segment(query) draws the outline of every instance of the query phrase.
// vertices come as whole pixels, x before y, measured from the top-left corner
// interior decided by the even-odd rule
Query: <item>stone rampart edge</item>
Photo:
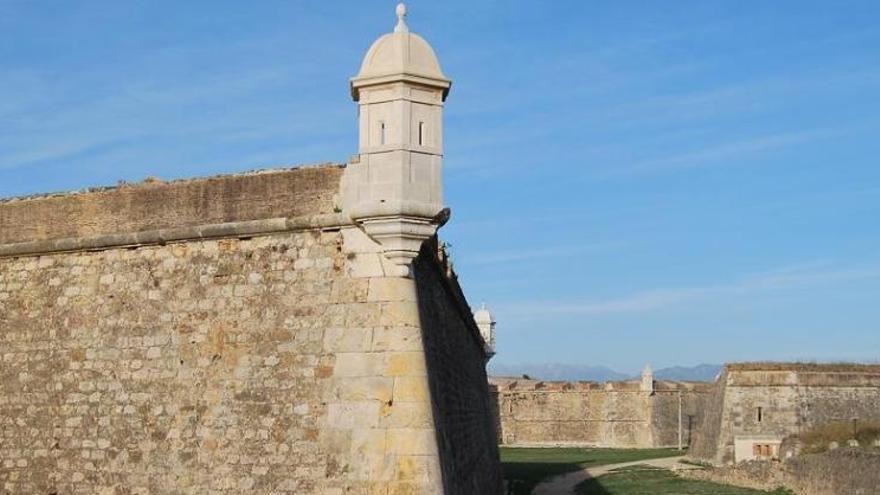
[[[449,269],[449,260],[445,253],[441,259],[439,239],[436,233],[433,238],[425,242],[422,247],[423,252],[427,246],[430,251],[433,269],[439,273],[439,278],[443,283],[443,287],[452,300],[455,308],[465,324],[475,345],[483,349],[483,342],[479,328],[475,322],[472,310],[468,302],[453,270]]]
[[[128,233],[108,234],[90,237],[81,237],[34,241],[0,245],[0,258],[34,256],[56,253],[101,250],[122,247],[133,247],[194,240],[263,235],[281,232],[340,227],[353,224],[346,215],[337,213],[300,217],[264,219],[161,229]]]

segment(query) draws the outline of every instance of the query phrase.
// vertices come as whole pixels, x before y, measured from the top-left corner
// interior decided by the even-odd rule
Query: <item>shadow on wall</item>
[[[438,247],[435,239],[425,242],[419,255],[413,263],[425,356],[445,495],[501,494],[502,490],[500,462],[485,364],[484,348],[469,308],[456,280],[448,275],[446,269],[438,258]]]

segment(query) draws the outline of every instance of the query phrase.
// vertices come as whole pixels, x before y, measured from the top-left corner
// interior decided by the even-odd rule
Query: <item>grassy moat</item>
[[[581,469],[585,467],[591,467],[643,460],[677,456],[681,453],[674,449],[610,449],[588,448],[522,448],[500,447],[504,476],[513,495],[528,495],[539,482],[557,475]]]
[[[501,458],[508,489],[507,495],[530,495],[536,485],[555,476],[587,468],[679,456],[681,452],[674,449],[609,449],[587,448],[520,448],[500,447]],[[576,490],[577,495],[756,495],[760,494],[784,495],[788,492],[764,492],[680,478],[668,470],[639,465],[616,470],[577,485]]]
[[[759,495],[790,495],[790,492],[779,490],[771,492],[760,491],[682,478],[668,470],[655,468],[648,466],[632,466],[617,470],[594,479],[587,480],[576,487],[576,495]]]

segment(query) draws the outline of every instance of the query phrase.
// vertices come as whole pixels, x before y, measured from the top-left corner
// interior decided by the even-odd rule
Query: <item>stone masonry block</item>
[[[394,383],[395,379],[387,377],[346,377],[338,380],[334,388],[334,395],[336,399],[350,401],[373,400],[385,403],[389,402],[393,398]]]
[[[354,429],[351,435],[351,453],[352,457],[351,470],[352,477],[356,479],[377,481],[393,479],[394,473],[393,457],[386,456],[386,435],[384,430],[372,429]]]
[[[423,345],[421,333],[421,329],[417,327],[378,327],[373,329],[372,336],[373,337],[371,350],[376,351],[423,351]]]
[[[385,444],[387,453],[398,455],[438,455],[437,451],[436,434],[433,429],[400,428],[402,429],[390,429],[386,430]]]
[[[409,278],[391,277],[383,278],[370,278],[369,285],[368,301],[375,302],[414,302],[417,300],[415,280]]]
[[[390,352],[388,355],[387,368],[385,374],[388,376],[400,377],[401,376],[426,376],[427,372],[425,358],[424,354],[420,352]]]
[[[380,415],[380,428],[431,428],[434,426],[432,417],[431,404],[428,402],[399,402],[395,401],[389,405],[387,403],[382,407]]]
[[[328,352],[360,352],[369,351],[372,345],[372,328],[336,328],[329,328],[324,332],[323,349]]]
[[[388,488],[387,495],[418,495],[431,492],[429,491],[434,487],[426,487],[419,483],[409,482],[397,482],[391,484]]]
[[[388,364],[388,355],[385,353],[364,353],[352,352],[350,353],[338,353],[336,357],[336,364],[333,373],[335,377],[354,377],[381,376],[385,375]]]
[[[345,313],[344,325],[349,328],[356,328],[375,327],[380,325],[384,303],[359,303],[347,305]]]
[[[379,326],[387,326],[391,327],[398,326],[404,326],[419,327],[421,322],[417,304],[413,302],[390,302],[382,304],[382,310],[379,322]]]
[[[430,400],[430,392],[428,382],[426,376],[399,376],[394,378],[393,398],[395,403],[400,402],[423,402],[428,403]]]
[[[431,485],[441,481],[441,475],[438,457],[432,456],[423,456],[401,455],[396,458],[397,465],[395,481],[408,482],[412,482],[424,485]]]
[[[385,275],[384,268],[381,258],[382,254],[370,253],[350,255],[348,266],[350,276],[354,278],[361,278],[382,277]]]
[[[360,428],[373,428],[378,427],[380,406],[379,402],[375,401],[352,401],[348,402],[333,403],[328,405],[327,420],[327,426],[331,428],[353,429]]]
[[[373,240],[364,232],[358,228],[346,228],[341,230],[343,239],[343,252],[347,254],[352,253],[356,254],[365,253],[382,253],[382,246]]]

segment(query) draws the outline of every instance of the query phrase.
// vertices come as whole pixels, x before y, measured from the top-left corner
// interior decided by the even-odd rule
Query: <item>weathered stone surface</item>
[[[0,200],[0,492],[52,494],[257,493],[311,495],[500,494],[501,479],[484,366],[486,355],[470,310],[434,235],[449,216],[442,203],[442,102],[451,83],[405,72],[397,75],[361,73],[355,94],[362,105],[362,138],[381,122],[381,140],[362,139],[361,157],[348,165],[282,170],[165,183],[154,181],[84,192]],[[404,40],[434,57],[425,40],[398,29],[382,39]],[[410,49],[383,51],[382,58],[420,55]],[[394,103],[384,102],[379,84],[395,92]]]
[[[657,381],[651,393],[644,392],[637,381],[599,384],[590,382],[547,382],[528,380],[492,378],[491,382],[495,401],[499,441],[504,444],[525,445],[583,445],[620,448],[645,448],[674,446],[678,444],[679,394],[682,399],[682,444],[688,446],[710,384]]]
[[[412,279],[381,280],[353,276],[342,230],[279,233],[247,239],[202,240],[169,245],[0,259],[0,492],[28,493],[466,493],[443,485],[456,486],[458,473],[440,464],[453,462],[455,444],[438,444],[434,412],[445,413],[444,432],[473,432],[481,424],[492,425],[488,414],[477,424],[461,423],[454,409],[435,409],[423,336],[447,325],[462,325],[467,315],[448,303],[436,322],[424,322],[419,312],[421,295]],[[458,372],[435,370],[442,396],[446,389],[479,394],[486,392],[481,349],[469,332],[445,335],[470,352],[440,364],[452,368],[473,367],[474,379],[462,380]],[[489,429],[485,436],[469,439],[469,447],[482,462],[481,471],[466,474],[468,484],[482,478],[488,487],[498,483],[496,448]],[[418,284],[454,284],[434,277]],[[436,298],[448,293],[440,286],[429,297]]]
[[[289,217],[300,217],[332,212],[344,168],[336,165],[320,166],[169,182],[154,181],[84,192],[11,199],[0,202],[0,244],[115,235],[172,228]]]
[[[694,445],[689,454],[701,460],[718,464],[725,464],[744,460],[736,456],[736,442],[756,438],[755,443],[766,443],[771,439],[779,442],[786,437],[812,426],[844,421],[849,422],[856,418],[860,421],[880,421],[880,366],[874,365],[771,363],[740,363],[728,365],[713,389],[712,396],[703,412],[702,426],[696,431]],[[750,454],[752,449],[746,448],[744,454]]]
[[[325,473],[329,462],[316,432],[326,412],[333,376],[319,371],[334,364],[334,356],[323,349],[324,332],[345,305],[331,312],[313,302],[327,296],[331,286],[321,281],[335,278],[333,266],[294,271],[291,263],[303,256],[333,254],[340,240],[338,233],[299,233],[244,240],[228,240],[5,260],[0,261],[0,323],[4,365],[0,374],[0,428],[5,459],[13,449],[24,466],[0,469],[0,480],[9,492],[74,493],[122,486],[145,493],[196,492],[211,486],[218,490],[275,489],[289,481],[289,473]],[[292,483],[304,494],[313,482],[300,475]]]
[[[458,285],[442,282],[448,278],[449,269],[433,261],[436,247],[426,243],[414,264],[426,370],[435,424],[435,434],[446,494],[464,495],[501,493],[501,472],[497,461],[498,455],[490,397],[484,363],[486,357],[479,331]]]

